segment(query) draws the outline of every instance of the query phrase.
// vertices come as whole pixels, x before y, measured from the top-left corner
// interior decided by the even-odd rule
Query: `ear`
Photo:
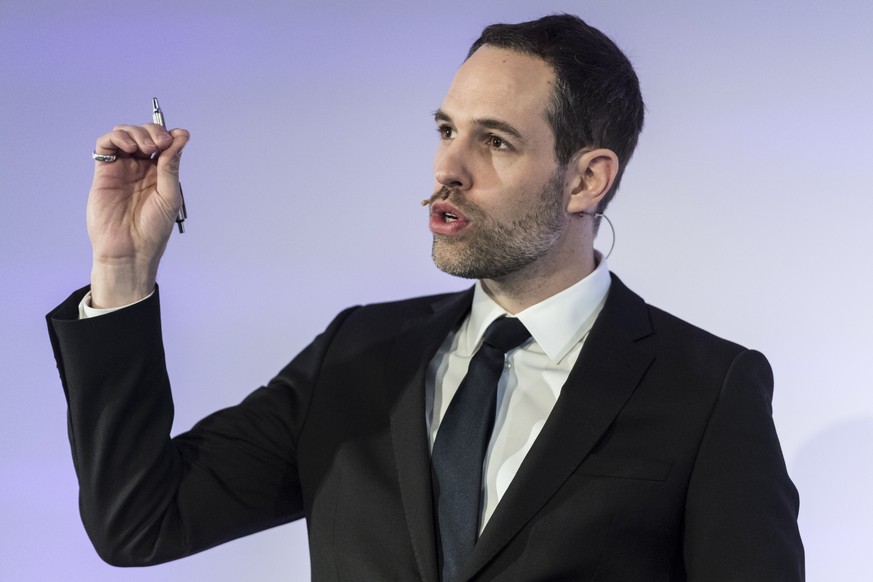
[[[614,183],[619,169],[619,162],[616,154],[609,149],[602,148],[588,151],[581,150],[568,165],[568,172],[572,172],[567,182],[571,185],[570,196],[566,206],[567,213],[593,212]]]

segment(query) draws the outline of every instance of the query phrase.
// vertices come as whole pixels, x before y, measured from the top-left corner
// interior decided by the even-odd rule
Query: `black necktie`
[[[503,370],[506,352],[518,346],[530,337],[530,333],[518,319],[503,316],[494,321],[485,332],[482,345],[472,358],[466,375],[453,398],[439,427],[432,451],[432,478],[442,566],[442,581],[453,581],[471,552],[478,536],[483,463],[495,419],[497,385]]]

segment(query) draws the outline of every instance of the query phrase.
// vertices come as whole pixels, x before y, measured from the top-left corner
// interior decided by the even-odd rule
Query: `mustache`
[[[432,204],[438,200],[446,200],[450,197],[454,190],[446,186],[444,186],[432,194],[430,198],[424,199],[420,202],[422,206],[428,206]]]

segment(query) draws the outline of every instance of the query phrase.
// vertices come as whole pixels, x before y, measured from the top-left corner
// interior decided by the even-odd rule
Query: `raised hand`
[[[96,141],[95,171],[87,208],[87,225],[93,251],[92,286],[92,307],[114,307],[142,299],[153,290],[160,259],[164,251],[182,202],[178,178],[181,152],[190,137],[185,129],[175,129],[169,132],[158,124],[119,125]],[[99,156],[116,156],[114,161],[98,161]]]

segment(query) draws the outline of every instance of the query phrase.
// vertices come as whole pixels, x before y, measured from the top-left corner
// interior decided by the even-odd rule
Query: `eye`
[[[455,137],[455,131],[453,127],[446,124],[444,124],[437,127],[437,131],[441,139],[446,140]]]
[[[510,144],[502,138],[498,136],[494,135],[489,135],[487,139],[489,147],[490,147],[496,150],[507,150],[511,148]]]

